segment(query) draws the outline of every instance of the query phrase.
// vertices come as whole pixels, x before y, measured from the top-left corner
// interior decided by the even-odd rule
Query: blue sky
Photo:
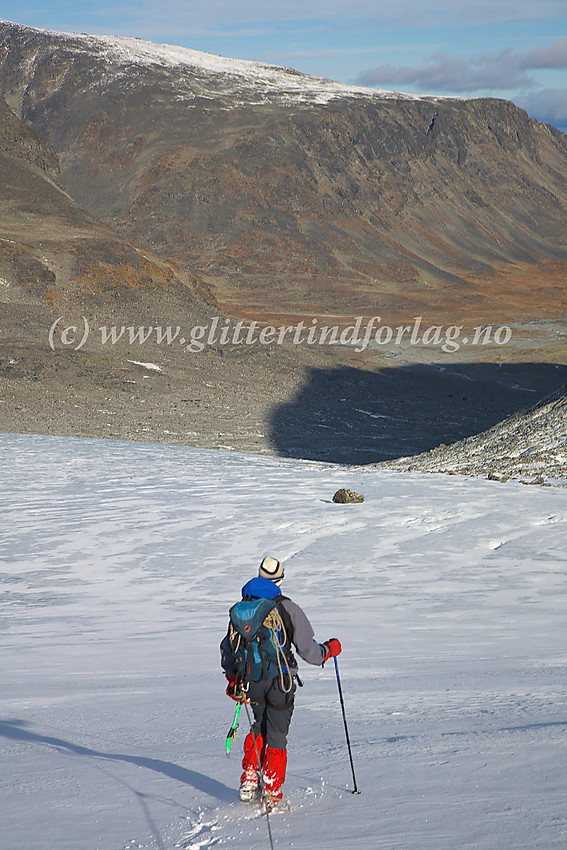
[[[503,97],[515,101],[533,116],[567,131],[567,0],[409,0],[349,0],[348,4],[334,0],[175,0],[83,0],[74,3],[69,0],[2,0],[0,16],[18,23],[61,31],[135,36],[239,58],[254,59],[289,66],[304,72],[337,80],[414,93]]]

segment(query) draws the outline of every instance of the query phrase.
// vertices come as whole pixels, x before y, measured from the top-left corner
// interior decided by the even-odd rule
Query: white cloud
[[[507,48],[496,53],[485,53],[462,58],[439,52],[435,54],[424,64],[409,66],[384,65],[361,72],[358,77],[358,83],[375,86],[412,84],[429,93],[443,92],[472,92],[484,90],[505,90],[521,88],[528,89],[536,85],[536,81],[526,71],[544,68],[553,69],[567,67],[567,38],[560,38],[548,45],[523,53]]]
[[[567,91],[559,89],[544,89],[539,91],[525,93],[514,98],[514,102],[519,106],[524,109],[532,116],[543,122],[551,124],[567,133]]]
[[[521,63],[521,67],[535,69],[563,69],[567,68],[567,37],[561,37],[549,45],[539,47],[529,52],[523,56]]]
[[[374,86],[399,85],[414,85],[429,93],[448,92],[470,92],[482,90],[500,90],[521,87],[530,87],[535,82],[511,60],[511,51],[507,50],[495,57],[461,59],[440,52],[433,55],[427,64],[415,66],[401,66],[383,65],[360,73],[358,79],[361,84]]]

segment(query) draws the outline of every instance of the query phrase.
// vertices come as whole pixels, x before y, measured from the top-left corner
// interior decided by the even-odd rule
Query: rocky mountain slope
[[[42,142],[0,99],[0,426],[3,430],[102,435],[104,413],[109,397],[129,398],[134,394],[139,368],[126,362],[135,355],[120,345],[120,351],[89,342],[79,351],[72,331],[66,335],[70,345],[55,347],[49,333],[54,322],[61,318],[61,329],[83,326],[85,317],[95,328],[106,325],[146,325],[182,321],[188,325],[206,321],[218,310],[198,281],[186,276],[155,254],[132,243],[79,207],[61,186],[58,157],[48,142]]]
[[[0,272],[3,283],[3,301],[5,310],[16,305],[33,303],[57,305],[77,298],[100,295],[128,301],[128,294],[159,291],[161,298],[170,290],[181,292],[190,299],[191,289],[159,258],[144,253],[76,204],[62,186],[58,157],[49,143],[43,142],[0,99]]]
[[[411,458],[404,458],[387,465],[402,470],[413,470],[423,472],[448,472],[454,474],[480,475],[504,481],[510,478],[519,478],[528,483],[543,483],[549,479],[563,479],[567,485],[567,387],[563,387],[526,410],[510,417],[485,432],[471,436],[450,446],[441,446],[426,453]]]
[[[501,100],[420,98],[340,85],[260,63],[238,61],[132,39],[62,35],[6,23],[0,25],[0,89],[10,106],[60,156],[62,183],[76,202],[103,221],[205,281],[228,312],[246,316],[359,315],[446,317],[498,321],[538,316],[556,317],[566,312],[567,136],[530,118],[512,104]]]

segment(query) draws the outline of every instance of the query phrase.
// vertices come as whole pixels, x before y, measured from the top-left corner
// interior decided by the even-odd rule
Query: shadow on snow
[[[10,722],[0,721],[0,736],[27,743],[44,745],[77,755],[92,757],[132,764],[155,771],[194,788],[224,802],[233,802],[237,797],[235,790],[214,779],[195,771],[180,766],[170,762],[139,756],[134,756],[118,753],[106,753],[72,743],[66,740],[33,732],[24,728],[25,722],[15,720]]]

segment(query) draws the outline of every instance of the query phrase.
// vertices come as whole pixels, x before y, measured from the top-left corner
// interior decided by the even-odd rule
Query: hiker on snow
[[[247,582],[242,589],[242,601],[231,607],[229,629],[221,644],[221,664],[228,681],[226,694],[237,701],[244,700],[251,702],[255,722],[244,742],[243,772],[241,777],[240,798],[245,803],[257,798],[260,786],[259,775],[260,770],[268,805],[274,806],[282,799],[287,760],[287,736],[294,707],[294,696],[298,681],[297,663],[291,650],[292,643],[301,658],[311,664],[319,666],[342,651],[339,639],[333,638],[321,644],[315,641],[312,627],[303,611],[290,599],[281,595],[280,587],[284,577],[284,568],[278,560],[269,556],[261,562],[258,577]],[[245,643],[254,633],[258,633],[259,641]]]

